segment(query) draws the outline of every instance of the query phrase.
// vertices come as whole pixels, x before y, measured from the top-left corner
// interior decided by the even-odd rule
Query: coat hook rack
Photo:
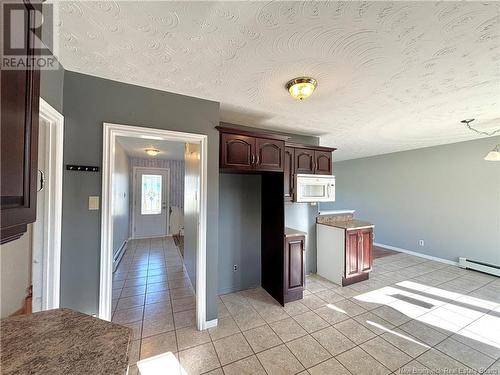
[[[97,166],[92,166],[74,165],[66,165],[66,170],[72,171],[89,172],[99,172],[99,167]]]

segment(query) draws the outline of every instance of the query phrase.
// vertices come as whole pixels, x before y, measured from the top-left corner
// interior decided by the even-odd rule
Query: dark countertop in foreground
[[[285,227],[285,237],[290,237],[294,236],[307,235],[307,233],[302,231],[287,227]]]
[[[320,224],[331,226],[347,230],[352,229],[359,229],[363,228],[374,227],[372,223],[366,221],[354,219],[344,220],[336,220],[335,217],[327,216],[318,216],[317,219],[317,223]]]
[[[67,309],[56,309],[27,315],[10,317],[0,320],[0,331],[2,347],[0,361],[2,369],[2,374],[73,374],[125,374],[128,366],[128,350],[131,337],[131,329]]]

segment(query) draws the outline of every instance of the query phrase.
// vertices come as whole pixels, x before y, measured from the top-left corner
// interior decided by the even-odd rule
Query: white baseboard
[[[212,319],[214,320],[206,321],[205,321],[202,328],[203,330],[215,327],[218,325],[218,319]]]
[[[373,245],[391,250],[397,251],[400,252],[419,257],[447,264],[449,265],[458,266],[458,262],[452,261],[445,259],[424,254],[393,246],[377,243],[374,242]]]
[[[260,281],[258,284],[252,285],[243,286],[239,285],[235,285],[227,287],[224,287],[218,290],[218,295],[222,295],[232,293],[241,291],[249,289],[253,289],[258,287],[261,286],[261,285]]]

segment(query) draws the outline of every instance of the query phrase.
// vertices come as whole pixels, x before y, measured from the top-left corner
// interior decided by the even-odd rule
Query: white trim
[[[61,251],[62,205],[63,158],[64,128],[64,117],[60,113],[44,100],[40,97],[39,108],[39,116],[50,124],[47,130],[46,159],[45,163],[47,179],[45,187],[44,231],[46,235],[44,239],[43,250],[43,259],[42,272],[43,276],[42,287],[42,302],[41,306],[42,310],[46,310],[59,308],[60,304],[60,273]],[[32,226],[36,227],[36,221]],[[33,279],[33,284],[37,281]]]
[[[218,319],[214,319],[209,321],[204,321],[203,325],[202,326],[201,330],[204,330],[212,328],[217,326],[218,324]]]
[[[141,135],[160,136],[166,140],[200,144],[201,169],[200,174],[200,219],[198,231],[198,246],[196,260],[196,314],[197,326],[200,331],[208,324],[218,324],[214,321],[206,322],[206,243],[207,221],[207,182],[208,178],[207,169],[207,135],[189,133],[135,126],[122,125],[109,123],[103,123],[103,149],[102,172],[102,197],[101,242],[100,285],[98,318],[111,320],[112,262],[112,236],[113,224],[111,219],[111,209],[113,205],[113,198],[111,193],[112,179],[112,172],[114,168],[113,147],[117,136],[137,137]]]
[[[458,262],[451,261],[446,259],[436,257],[425,254],[420,253],[413,251],[388,245],[377,243],[374,242],[373,245],[384,248],[412,255],[430,260],[431,260],[443,263],[450,265],[458,266]]]
[[[131,219],[132,226],[130,231],[132,238],[136,239],[145,238],[145,237],[149,238],[164,237],[170,235],[169,227],[170,225],[169,211],[170,209],[170,168],[152,167],[133,166],[132,169],[132,221]],[[146,169],[167,171],[168,179],[166,189],[167,189],[166,208],[166,233],[162,235],[154,236],[135,236],[135,210],[137,209],[136,204],[136,184],[137,182],[136,178],[136,174],[138,169]]]

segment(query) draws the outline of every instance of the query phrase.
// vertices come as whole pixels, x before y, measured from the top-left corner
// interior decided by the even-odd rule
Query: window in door
[[[162,175],[142,174],[141,195],[141,215],[153,215],[161,213],[162,201]]]

